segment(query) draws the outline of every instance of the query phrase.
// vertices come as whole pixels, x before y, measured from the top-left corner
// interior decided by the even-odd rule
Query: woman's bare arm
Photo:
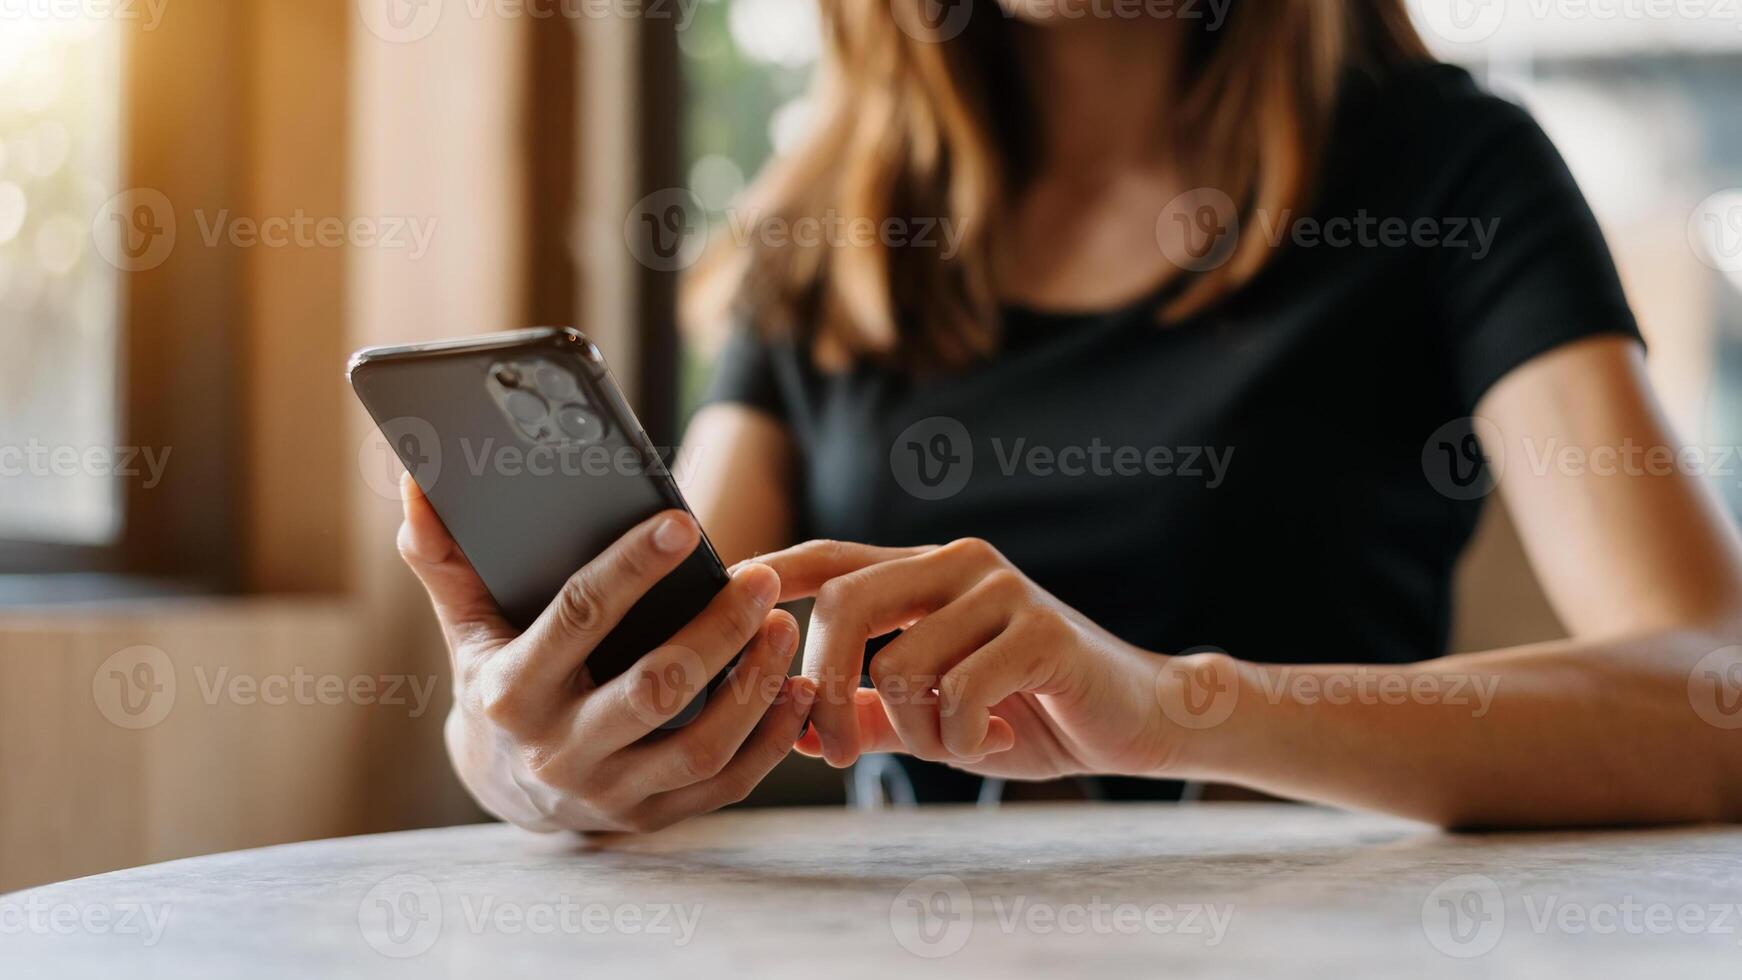
[[[1597,824],[1742,819],[1742,547],[1699,470],[1723,464],[1716,450],[1681,451],[1650,391],[1636,344],[1601,338],[1574,344],[1534,360],[1500,382],[1477,409],[1501,444],[1484,447],[1504,457],[1500,486],[1538,574],[1572,638],[1531,647],[1453,656],[1404,667],[1257,665],[1214,656],[1170,660],[1165,683],[1194,686],[1205,727],[1183,726],[1181,755],[1171,774],[1240,781],[1282,795],[1393,812],[1458,826]]]
[[[733,404],[716,404],[700,409],[689,426],[675,472],[687,500],[709,538],[727,565],[788,546],[792,531],[792,488],[794,476],[794,451],[788,431],[777,419],[753,409]]]

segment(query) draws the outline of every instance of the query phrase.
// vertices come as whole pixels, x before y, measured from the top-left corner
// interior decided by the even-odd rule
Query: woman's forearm
[[[792,522],[790,493],[793,452],[790,437],[778,420],[743,406],[723,404],[703,407],[691,421],[676,468],[676,476],[688,502],[717,552],[728,565],[788,545]]]
[[[1395,666],[1294,666],[1245,663],[1214,653],[1169,660],[1160,683],[1164,712],[1182,729],[1181,755],[1166,775],[1238,783],[1291,798],[1379,810],[1455,827],[1625,824],[1742,819],[1742,630],[1734,624],[1609,641],[1567,641]]]

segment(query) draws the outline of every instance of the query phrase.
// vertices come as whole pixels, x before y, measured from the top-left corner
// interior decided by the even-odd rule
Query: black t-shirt
[[[709,400],[745,403],[783,420],[798,447],[797,534],[900,546],[983,536],[1040,585],[1125,640],[1163,654],[1208,645],[1264,662],[1406,662],[1442,655],[1448,643],[1453,568],[1484,503],[1464,452],[1476,403],[1493,383],[1534,356],[1581,337],[1639,334],[1598,227],[1556,150],[1525,110],[1481,91],[1463,70],[1425,64],[1379,77],[1351,74],[1343,92],[1317,206],[1255,282],[1211,310],[1178,325],[1156,325],[1161,294],[1126,309],[1071,315],[1009,309],[1001,352],[964,372],[925,380],[870,366],[824,374],[797,345],[737,332],[721,358]],[[1241,233],[1273,235],[1288,222],[1269,215]]]

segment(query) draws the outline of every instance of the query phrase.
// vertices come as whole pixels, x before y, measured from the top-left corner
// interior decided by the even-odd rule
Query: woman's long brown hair
[[[809,105],[816,123],[801,148],[769,165],[737,207],[751,218],[749,236],[714,241],[685,287],[685,319],[695,327],[743,317],[762,330],[807,340],[825,366],[869,359],[924,371],[961,366],[997,349],[1001,319],[992,275],[1003,215],[1029,175],[1037,151],[1023,75],[1009,32],[1017,29],[992,0],[973,0],[965,28],[945,39],[917,11],[926,0],[821,0],[824,46]],[[1212,178],[1245,215],[1297,213],[1310,204],[1341,78],[1350,66],[1380,65],[1429,57],[1400,0],[1233,0],[1223,25],[1195,30],[1181,69],[1183,98],[1173,124],[1184,172]],[[1245,235],[1216,267],[1199,272],[1162,312],[1163,321],[1177,321],[1218,303],[1252,280],[1276,254],[1264,235]],[[882,228],[885,221],[948,223],[962,237],[958,251],[875,242],[794,241],[757,232],[770,221],[790,230],[806,219]]]

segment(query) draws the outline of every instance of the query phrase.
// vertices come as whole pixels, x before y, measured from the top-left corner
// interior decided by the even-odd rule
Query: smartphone
[[[523,630],[539,616],[570,577],[633,527],[664,509],[688,509],[663,457],[646,436],[595,344],[572,328],[541,328],[471,338],[360,350],[349,359],[348,380],[394,452],[413,477],[511,625]],[[728,581],[727,571],[705,535],[687,560],[641,598],[585,661],[596,685],[620,674],[699,614]]]

